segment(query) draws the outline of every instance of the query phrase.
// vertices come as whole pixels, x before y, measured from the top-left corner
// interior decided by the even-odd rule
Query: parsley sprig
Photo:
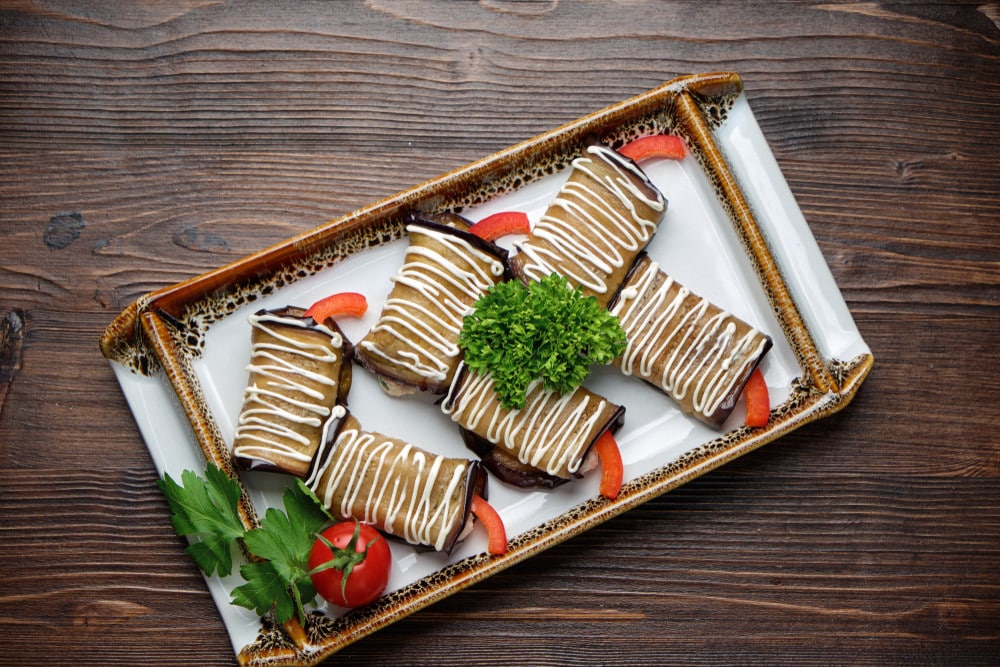
[[[497,284],[475,303],[474,311],[465,318],[458,341],[465,354],[465,365],[480,374],[491,373],[501,404],[510,409],[524,408],[528,386],[539,377],[547,389],[565,393],[582,384],[594,364],[607,364],[625,350],[626,338],[618,319],[601,306],[595,297],[584,295],[582,287],[571,288],[566,277],[552,274],[526,286],[517,280]]]
[[[246,583],[232,590],[231,603],[254,610],[262,616],[273,610],[277,621],[282,624],[295,616],[304,623],[304,606],[314,601],[317,594],[308,574],[308,557],[317,533],[333,519],[312,491],[299,480],[283,493],[284,511],[274,508],[268,509],[258,529],[246,530],[239,517],[238,506],[240,491],[239,484],[217,467],[209,464],[204,479],[191,471],[183,471],[180,486],[167,474],[157,482],[166,496],[172,512],[170,519],[177,535],[198,537],[185,549],[205,573],[228,576],[233,568],[232,547],[239,539],[260,561],[242,564],[239,571]]]
[[[223,578],[232,572],[232,543],[242,537],[245,530],[238,513],[239,485],[216,466],[210,465],[206,470],[206,480],[201,480],[194,471],[186,470],[181,475],[183,487],[177,484],[168,474],[158,481],[158,485],[168,499],[172,512],[170,520],[176,533],[181,536],[187,535],[201,537],[199,541],[192,542],[185,550],[202,570],[209,575],[216,571]]]

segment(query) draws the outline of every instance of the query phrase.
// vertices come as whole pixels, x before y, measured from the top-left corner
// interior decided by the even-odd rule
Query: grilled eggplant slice
[[[512,272],[525,283],[555,273],[565,275],[573,287],[582,286],[586,294],[595,296],[602,306],[608,305],[638,254],[645,248],[665,213],[667,201],[634,162],[605,146],[595,144],[588,147],[582,156],[573,161],[569,177],[540,220],[534,224],[527,240],[515,246],[517,252],[510,260]]]
[[[445,457],[425,451],[403,440],[364,430],[356,418],[348,412],[342,421],[330,447],[322,457],[317,457],[306,483],[335,517],[370,523],[383,532],[412,543],[448,553],[464,535],[471,520],[471,506],[473,493],[486,498],[486,473],[478,461]]]
[[[249,376],[237,425],[232,451],[236,465],[246,469],[278,471],[300,476],[306,475],[318,448],[335,428],[351,385],[351,345],[332,318],[318,324],[300,308],[288,307],[282,309],[258,311],[251,316],[251,356],[248,368]]]
[[[453,214],[443,218],[414,217],[408,224],[409,244],[403,264],[393,279],[393,286],[375,325],[356,346],[356,357],[363,366],[377,375],[390,393],[399,394],[421,391],[443,394],[450,385],[462,356],[457,341],[464,317],[471,311],[474,303],[493,285],[510,277],[505,250],[464,231],[461,217]]]
[[[642,254],[609,308],[618,318],[627,338],[626,350],[615,362],[624,373],[642,378],[675,400],[684,411],[717,428],[721,426],[735,406],[750,375],[772,346],[771,338],[754,327],[692,292],[658,267],[657,263]]]

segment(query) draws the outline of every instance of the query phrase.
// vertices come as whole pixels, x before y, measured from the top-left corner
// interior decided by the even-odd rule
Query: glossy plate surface
[[[687,287],[769,334],[776,343],[762,365],[772,399],[772,421],[763,429],[745,429],[740,406],[718,432],[683,414],[668,398],[644,383],[609,368],[596,368],[586,386],[627,408],[625,424],[618,436],[625,465],[626,488],[614,502],[599,497],[597,474],[552,490],[522,490],[490,480],[490,500],[506,524],[512,548],[501,558],[487,556],[485,531],[477,530],[449,555],[421,552],[393,541],[394,566],[387,595],[371,606],[348,613],[323,605],[303,629],[295,623],[278,628],[228,601],[231,589],[243,582],[239,576],[206,579],[242,663],[313,664],[356,639],[582,531],[847,404],[874,363],[764,139],[734,73],[686,76],[382,201],[216,271],[143,297],[118,317],[101,340],[159,472],[203,471],[208,459],[235,475],[227,456],[246,381],[250,345],[248,315],[259,308],[309,304],[334,291],[358,291],[368,296],[369,312],[363,319],[340,321],[348,338],[357,342],[374,322],[407,246],[401,222],[407,210],[456,211],[474,220],[502,210],[520,210],[536,221],[566,176],[566,167],[591,136],[617,147],[634,137],[668,130],[685,137],[691,152],[681,161],[653,160],[641,165],[669,200],[668,212],[647,251],[662,268]],[[454,425],[433,404],[435,396],[392,398],[383,393],[371,375],[356,365],[349,406],[363,426],[448,456],[469,457]],[[242,472],[249,525],[269,506],[278,506],[287,476]]]

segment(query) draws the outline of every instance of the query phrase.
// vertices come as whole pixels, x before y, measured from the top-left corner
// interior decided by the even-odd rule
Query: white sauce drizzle
[[[464,484],[468,467],[465,461],[432,454],[416,447],[356,428],[344,428],[338,435],[330,456],[316,468],[307,483],[326,506],[343,518],[352,518],[378,526],[384,532],[397,535],[412,544],[430,545],[439,550],[443,549],[448,538],[464,516],[464,496],[460,491]],[[433,492],[441,475],[448,475],[445,489],[440,495]],[[343,496],[339,507],[331,507],[337,494]]]
[[[335,364],[343,344],[343,338],[338,332],[321,324],[312,324],[302,318],[281,316],[266,311],[249,316],[250,325],[270,336],[252,344],[248,371],[257,377],[244,391],[243,408],[238,419],[233,454],[241,458],[271,464],[277,459],[284,458],[307,463],[312,459],[313,450],[326,435],[330,425],[345,414],[343,409],[323,403],[324,393],[314,386],[336,387],[339,378],[308,370],[294,361],[279,357],[276,353],[280,352],[313,364]],[[282,325],[325,333],[328,339],[314,342],[299,340],[282,333]],[[319,436],[319,441],[296,430],[295,425],[311,426]],[[303,416],[282,408],[274,399],[296,406],[308,414]]]
[[[395,285],[408,287],[430,302],[430,306],[419,304],[412,298],[407,298],[405,290],[393,289],[372,332],[390,333],[400,344],[399,349],[381,348],[372,340],[362,340],[359,344],[365,351],[427,379],[440,382],[448,379],[449,372],[460,353],[457,341],[464,317],[471,312],[473,303],[504,274],[504,265],[502,261],[457,235],[416,225],[408,225],[407,230],[411,236],[424,235],[461,257],[462,261],[456,261],[431,248],[411,243],[402,267],[392,279]]]
[[[745,371],[766,348],[768,341],[757,329],[750,327],[746,334],[736,339],[736,318],[701,297],[693,308],[681,313],[685,300],[692,296],[688,289],[678,284],[673,299],[669,298],[669,292],[675,285],[674,279],[661,271],[655,262],[649,261],[635,273],[610,312],[618,317],[627,338],[626,349],[622,356],[621,369],[627,375],[635,374],[656,384],[666,393],[679,402],[684,400],[690,393],[694,411],[708,418],[715,412]],[[659,377],[653,377],[654,369],[659,363],[663,366]],[[665,279],[654,291],[653,284],[661,274]],[[701,325],[697,324],[707,313],[712,313]],[[666,350],[671,345],[675,345],[673,352],[667,355]],[[639,296],[645,296],[646,303],[641,307]]]
[[[500,445],[515,455],[519,461],[559,477],[575,473],[581,465],[584,453],[593,438],[592,433],[608,402],[579,388],[560,396],[556,391],[545,390],[541,380],[537,380],[528,387],[525,408],[508,410],[499,404],[491,376],[470,372],[465,375],[460,387],[454,387],[442,404],[442,411],[465,429],[479,433],[494,445]],[[596,408],[586,417],[587,408],[593,401]],[[484,419],[489,420],[480,431],[480,426]]]
[[[571,178],[532,229],[532,236],[546,242],[547,246],[527,242],[518,246],[518,250],[528,259],[522,263],[522,271],[529,279],[538,280],[554,272],[563,273],[576,285],[581,285],[596,294],[605,295],[618,286],[607,284],[608,276],[631,260],[651,239],[665,206],[665,200],[639,169],[607,147],[595,145],[587,148],[586,154],[573,161],[572,168],[586,174],[601,186],[599,190]],[[601,176],[596,159],[613,169],[614,175]],[[618,212],[614,199],[630,211],[627,217]],[[641,212],[637,203],[641,203],[655,213],[650,217]],[[558,263],[573,259],[572,266],[557,267]]]

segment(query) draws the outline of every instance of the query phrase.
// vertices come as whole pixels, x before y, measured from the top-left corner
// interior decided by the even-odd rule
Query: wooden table
[[[335,660],[379,664],[592,664],[851,663],[986,664],[1000,651],[1000,449],[996,419],[1000,391],[1000,7],[995,3],[576,2],[566,1],[251,3],[212,2],[120,3],[39,1],[0,5],[0,572],[0,662],[7,664],[232,664],[233,649],[200,575],[172,533],[149,455],[97,342],[106,325],[139,295],[206,271],[392,193],[688,72],[740,72],[758,119],[876,361],[873,372],[849,407],[349,646]]]

